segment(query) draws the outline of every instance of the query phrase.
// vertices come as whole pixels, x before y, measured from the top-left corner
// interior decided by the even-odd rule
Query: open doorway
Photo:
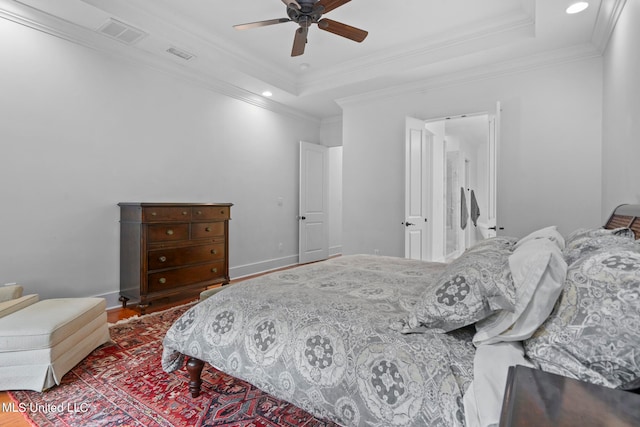
[[[465,117],[458,117],[445,120],[445,159],[446,163],[445,188],[445,259],[457,258],[464,250],[483,238],[477,223],[482,223],[481,218],[488,210],[488,188],[489,118],[487,114]]]
[[[495,182],[496,170],[497,120],[494,114],[483,113],[433,120],[407,119],[407,150],[412,148],[411,141],[417,141],[418,132],[424,136],[429,161],[416,162],[407,151],[407,178],[406,207],[414,206],[417,193],[415,184],[408,185],[417,176],[422,178],[426,189],[420,192],[419,197],[426,198],[423,217],[417,218],[407,209],[405,226],[405,257],[418,259],[414,243],[417,225],[426,229],[422,232],[428,236],[427,250],[422,251],[419,259],[434,261],[447,261],[455,258],[479,240],[495,235],[495,213],[496,189]],[[416,173],[416,165],[422,165],[421,173]]]

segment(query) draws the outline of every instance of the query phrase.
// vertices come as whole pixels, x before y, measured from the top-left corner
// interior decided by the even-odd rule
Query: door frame
[[[488,206],[485,223],[478,222],[478,230],[482,227],[483,231],[478,233],[486,238],[496,236],[496,230],[501,229],[497,225],[497,186],[500,134],[500,119],[501,105],[498,100],[494,111],[487,111],[462,115],[429,119],[412,119],[422,123],[427,131],[430,123],[444,122],[448,119],[455,118],[462,118],[481,115],[488,116],[487,136],[488,140],[487,149],[487,166],[488,170],[487,185],[488,195],[487,200]],[[433,176],[434,170],[441,170],[444,162],[444,147],[437,148],[432,140],[430,150],[431,156],[429,170],[424,172],[431,174],[430,193],[429,226],[431,245],[428,261],[443,261],[445,253],[444,246],[444,235],[445,231],[444,222],[445,206],[440,206],[442,212],[438,211],[439,201],[432,199],[442,192],[433,187],[438,178]],[[409,121],[407,116],[406,134],[409,132]],[[407,235],[405,231],[405,258],[407,245]],[[405,186],[405,200],[409,198],[406,185]],[[408,136],[405,136],[405,152],[407,148]],[[405,207],[405,218],[408,218],[407,213]],[[491,227],[496,227],[492,231]]]

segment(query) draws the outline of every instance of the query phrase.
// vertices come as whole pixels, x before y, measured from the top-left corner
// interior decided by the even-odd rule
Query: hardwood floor
[[[11,412],[11,406],[13,401],[7,392],[0,392],[0,427],[23,427],[21,426],[29,427],[31,426],[22,415],[21,413],[17,412]],[[18,411],[17,405],[15,411]]]

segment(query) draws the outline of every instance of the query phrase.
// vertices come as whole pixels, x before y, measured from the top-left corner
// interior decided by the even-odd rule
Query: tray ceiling
[[[341,110],[336,100],[450,82],[457,78],[513,69],[601,54],[622,0],[591,0],[588,10],[578,15],[566,15],[565,10],[571,0],[353,0],[327,14],[328,18],[369,31],[365,42],[357,43],[311,26],[304,56],[290,57],[296,24],[291,22],[243,31],[232,29],[235,24],[286,17],[286,6],[279,0],[214,1],[210,0],[0,0],[0,16],[96,48],[120,54],[172,72],[218,91],[263,106],[321,119],[339,115]],[[122,33],[120,40],[104,33],[110,23],[121,24],[143,34]],[[266,89],[274,94],[269,100],[261,95]]]

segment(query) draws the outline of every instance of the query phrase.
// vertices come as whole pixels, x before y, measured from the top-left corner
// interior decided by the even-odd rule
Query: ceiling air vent
[[[140,30],[112,18],[110,18],[103,26],[98,29],[99,32],[107,36],[129,45],[133,44],[147,35],[147,34]]]
[[[170,47],[165,51],[180,58],[184,60],[188,61],[195,57],[196,56],[183,50],[179,49],[175,47]]]

